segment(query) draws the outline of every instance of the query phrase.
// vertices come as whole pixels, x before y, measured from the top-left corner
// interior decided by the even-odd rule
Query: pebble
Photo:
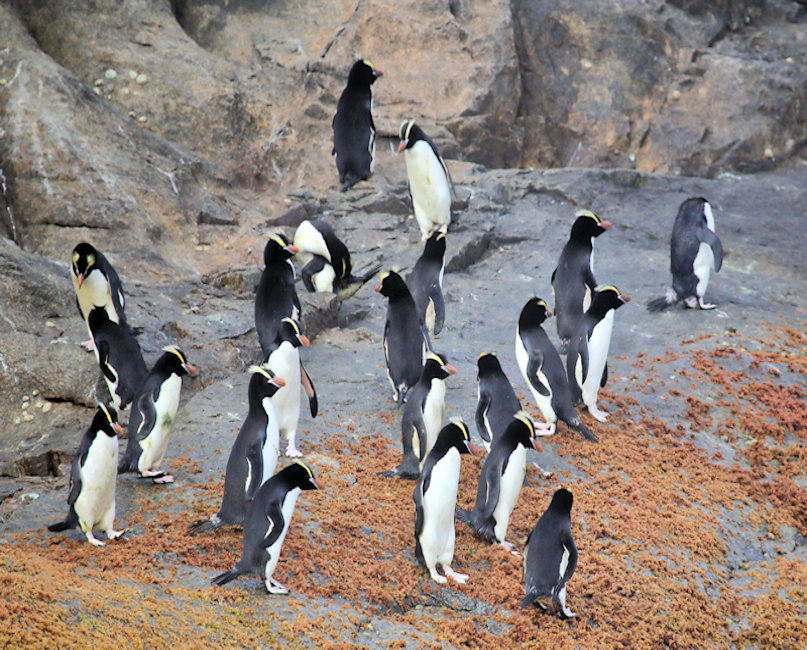
[[[39,394],[39,393],[38,389],[34,389],[32,392],[33,397],[34,396],[38,396]]]
[[[135,80],[137,84],[144,84],[148,81],[148,77],[146,74],[140,73],[142,74],[137,75]]]
[[[53,406],[51,402],[45,402],[42,407],[42,412],[45,413],[49,412]]]
[[[34,407],[38,409],[42,409],[44,405],[44,404],[41,400],[37,400],[34,404]]]
[[[19,425],[21,423],[21,419],[20,417],[16,417],[13,422],[14,422],[15,425]]]
[[[129,78],[133,80],[134,80],[137,78],[138,74],[135,70],[129,70],[128,73]]]
[[[118,73],[113,69],[110,68],[105,71],[104,75],[106,78],[111,80],[116,78]]]
[[[31,414],[26,412],[27,413],[23,414],[22,419],[23,421],[28,422],[32,421],[35,417]]]
[[[30,398],[28,397],[30,396],[25,395],[22,399],[23,402],[28,402]]]
[[[49,320],[45,322],[45,326],[49,328],[55,328],[56,326],[54,322]]]
[[[774,158],[774,154],[772,148],[768,147],[764,149],[764,157],[769,160]]]

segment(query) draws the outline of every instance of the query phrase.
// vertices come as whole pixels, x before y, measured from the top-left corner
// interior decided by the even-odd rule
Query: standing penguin
[[[381,273],[380,282],[374,289],[389,299],[383,338],[384,350],[389,379],[393,389],[393,400],[400,405],[405,401],[408,390],[416,384],[421,374],[425,350],[431,349],[431,343],[422,321],[419,317],[414,300],[402,278],[393,271]]]
[[[495,354],[496,353],[483,353],[478,358],[477,364],[478,398],[475,420],[478,431],[483,441],[483,445],[488,453],[493,443],[501,436],[517,412],[521,411],[521,405]]]
[[[565,489],[559,489],[554,494],[548,508],[538,521],[529,536],[523,551],[523,575],[525,586],[525,596],[521,603],[522,608],[534,603],[546,611],[546,606],[536,599],[542,597],[550,597],[565,618],[570,618],[576,615],[566,607],[566,584],[572,576],[576,568],[578,555],[571,533],[570,513],[573,503],[573,494]]]
[[[417,261],[411,273],[407,276],[406,283],[413,297],[419,314],[431,336],[438,335],[444,326],[445,308],[442,290],[442,284],[445,266],[444,259],[446,248],[446,235],[442,232],[438,231],[429,236],[425,244],[423,253]]]
[[[301,310],[300,302],[295,289],[295,272],[290,258],[298,252],[297,247],[290,243],[284,235],[279,233],[271,236],[268,240],[264,250],[264,268],[256,291],[255,308],[255,323],[260,345],[265,359],[271,351],[283,318],[299,319]]]
[[[513,545],[505,541],[510,517],[522,487],[526,473],[526,449],[531,446],[541,453],[542,447],[536,436],[534,423],[526,412],[518,411],[502,435],[496,439],[483,465],[479,479],[475,506],[470,511],[457,506],[456,517],[465,523],[480,537],[491,543],[496,542],[511,550]]]
[[[102,307],[95,307],[89,312],[88,325],[93,339],[96,358],[111,395],[115,408],[119,410],[125,409],[137,395],[148,372],[140,347],[132,331],[125,323],[121,325],[110,319],[107,311]]]
[[[414,490],[416,559],[427,568],[433,580],[441,584],[447,582],[447,576],[459,583],[464,584],[469,576],[453,571],[450,565],[453,559],[455,540],[454,515],[460,470],[460,454],[479,455],[479,450],[471,444],[468,429],[461,419],[453,418],[440,432],[434,446],[427,456],[421,473]],[[437,566],[442,567],[445,577],[437,572]]]
[[[279,453],[279,430],[272,399],[279,389],[285,386],[285,381],[274,373],[267,365],[250,367],[251,376],[248,388],[248,414],[234,442],[227,461],[222,502],[219,511],[209,518],[191,525],[188,530],[192,534],[207,532],[226,525],[243,523],[250,503],[261,485],[271,477],[275,469]]]
[[[283,318],[275,343],[275,348],[269,355],[265,364],[286,379],[286,390],[278,392],[272,399],[280,433],[287,442],[286,453],[287,457],[299,457],[303,455],[295,447],[295,438],[300,412],[300,388],[304,388],[309,400],[309,406],[312,417],[317,417],[318,403],[314,386],[300,361],[299,347],[310,345],[308,338],[302,334],[297,321],[289,318]]]
[[[294,236],[294,246],[298,248],[297,258],[302,267],[301,274],[306,289],[311,292],[318,291],[336,293],[340,301],[350,297],[380,269],[380,265],[376,265],[356,276],[352,274],[352,262],[348,248],[335,234],[331,226],[323,220],[304,220],[298,227]]]
[[[195,377],[197,373],[196,367],[186,361],[185,355],[177,346],[167,346],[145,379],[138,395],[134,402],[128,426],[128,438],[126,451],[118,467],[118,473],[137,471],[141,477],[152,478],[154,483],[172,483],[175,477],[158,468],[162,462],[179,403],[182,381],[181,377],[187,374]]]
[[[124,312],[125,298],[121,282],[117,273],[104,255],[90,244],[83,241],[73,249],[71,267],[71,277],[76,296],[76,301],[79,312],[89,330],[89,315],[93,308],[100,307],[106,311],[111,321],[126,326],[126,320]],[[92,338],[81,345],[92,350]]]
[[[615,310],[630,301],[630,297],[620,293],[615,286],[601,286],[596,288],[591,304],[578,323],[567,356],[567,376],[574,404],[582,399],[592,416],[600,422],[604,422],[609,414],[597,408],[597,397],[599,388],[604,387],[607,380],[607,359],[613,325]]]
[[[372,175],[375,151],[375,128],[372,115],[372,85],[383,73],[375,68],[369,60],[357,60],[351,68],[346,86],[339,99],[336,112],[332,122],[334,138],[332,153],[336,155],[336,163],[343,192],[359,181],[368,179]]]
[[[567,376],[560,357],[541,325],[552,313],[543,300],[533,296],[526,304],[520,314],[515,341],[515,354],[520,370],[532,393],[537,406],[548,424],[548,431],[541,435],[551,435],[555,433],[556,421],[560,419],[590,441],[596,442],[597,439],[581,421],[573,406]]]
[[[80,526],[90,543],[96,546],[104,546],[105,542],[96,539],[93,534],[93,529],[100,529],[106,533],[109,541],[122,535],[126,530],[117,531],[113,528],[115,513],[116,469],[118,457],[118,435],[122,433],[115,409],[100,404],[91,424],[83,436],[79,448],[71,466],[70,491],[68,498],[69,511],[64,521],[50,525],[48,529],[55,533]]]
[[[399,153],[404,152],[410,196],[412,200],[415,217],[421,230],[422,240],[426,240],[431,232],[437,230],[446,234],[451,217],[451,178],[446,165],[433,142],[413,120],[407,120],[402,123],[399,129]]]
[[[590,303],[591,294],[597,285],[593,272],[593,239],[612,227],[610,222],[600,220],[595,214],[587,210],[577,212],[568,242],[563,247],[556,267],[552,274],[551,280],[554,294],[558,334],[561,341],[561,353],[565,353],[577,322]]]
[[[387,477],[399,476],[406,479],[416,479],[420,472],[420,466],[433,446],[442,427],[445,410],[445,380],[448,376],[457,372],[454,366],[450,365],[444,355],[430,352],[427,356],[420,378],[415,386],[410,390],[402,416],[401,425],[401,436],[403,452],[402,462],[395,468],[380,474]]]
[[[713,309],[716,305],[704,302],[703,298],[708,285],[711,269],[719,272],[722,265],[723,253],[722,243],[715,233],[714,217],[710,204],[703,198],[689,198],[682,203],[673,225],[670,250],[671,254],[670,266],[673,282],[666,296],[650,301],[647,306],[650,312],[659,312],[683,300],[687,308]]]
[[[310,468],[302,462],[298,461],[279,471],[265,482],[258,490],[249,507],[243,530],[243,547],[241,557],[233,569],[212,578],[211,583],[221,586],[244,574],[253,574],[262,578],[269,594],[285,594],[289,591],[272,577],[280,556],[281,548],[289,527],[297,499],[303,490],[323,489],[322,483],[315,478]]]

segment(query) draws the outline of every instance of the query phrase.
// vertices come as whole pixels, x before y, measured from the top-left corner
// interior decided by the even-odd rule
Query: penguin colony
[[[400,125],[398,152],[404,154],[410,198],[425,249],[406,280],[393,270],[382,271],[375,290],[388,300],[382,347],[395,402],[401,407],[402,460],[385,477],[414,480],[414,552],[435,582],[464,584],[470,577],[452,569],[457,518],[483,540],[513,549],[505,534],[525,479],[528,448],[542,453],[539,437],[556,435],[558,419],[592,443],[599,440],[581,420],[575,408],[583,406],[596,421],[604,422],[608,414],[597,406],[597,392],[608,380],[607,358],[616,310],[631,299],[614,286],[596,283],[593,268],[593,240],[613,227],[588,210],[578,211],[551,278],[560,354],[543,328],[554,312],[541,297],[528,297],[515,326],[515,359],[544,422],[536,422],[525,412],[494,351],[480,353],[478,360],[478,401],[474,422],[487,456],[480,472],[474,508],[467,510],[456,506],[462,454],[482,455],[461,417],[444,424],[446,381],[457,372],[444,354],[434,351],[432,339],[441,333],[446,317],[442,291],[445,255],[451,221],[451,177],[434,143],[411,118]],[[264,268],[256,290],[254,314],[262,363],[249,368],[248,412],[227,460],[223,494],[218,512],[188,527],[196,535],[227,525],[243,526],[243,554],[233,569],[211,579],[222,586],[243,574],[260,576],[269,594],[286,594],[288,589],[272,578],[298,497],[305,490],[324,488],[308,465],[296,460],[275,473],[284,439],[286,457],[301,457],[295,439],[303,389],[313,418],[319,413],[316,390],[300,358],[300,348],[311,344],[299,327],[301,307],[295,288],[295,256],[307,291],[329,291],[346,300],[381,269],[377,264],[354,276],[350,252],[327,221],[317,219],[302,221],[291,241],[279,232],[269,236],[264,252]],[[178,346],[168,346],[149,372],[136,337],[140,332],[127,323],[122,281],[105,256],[86,242],[73,250],[71,272],[78,310],[92,338],[82,345],[93,351],[114,406],[100,404],[81,442],[71,469],[68,516],[48,528],[53,532],[80,527],[90,544],[104,545],[92,532],[101,529],[111,541],[126,532],[114,530],[116,473],[132,471],[158,485],[175,479],[161,467],[178,407],[183,376],[198,373]],[[523,546],[524,606],[552,602],[562,618],[575,616],[566,604],[566,587],[579,561],[571,530],[572,492],[559,488]],[[721,268],[723,251],[709,203],[701,197],[684,200],[674,223],[671,241],[672,288],[667,295],[647,303],[649,311],[660,311],[682,301],[687,308],[713,309],[704,299],[711,271]],[[333,120],[333,150],[342,192],[373,175],[375,145],[371,87],[381,74],[368,60],[354,63]],[[119,412],[131,405],[127,445],[118,462]]]

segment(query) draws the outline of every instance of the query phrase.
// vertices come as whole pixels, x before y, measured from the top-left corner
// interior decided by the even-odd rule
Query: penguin
[[[554,493],[549,507],[539,519],[528,538],[522,554],[523,560],[523,575],[525,587],[525,596],[521,603],[521,608],[533,603],[546,611],[546,606],[537,599],[541,597],[551,598],[564,618],[571,618],[576,615],[566,607],[566,584],[571,578],[576,568],[578,556],[577,550],[571,534],[570,512],[573,504],[573,494],[565,489],[559,489]]]
[[[597,439],[580,420],[573,407],[567,376],[560,357],[541,325],[552,313],[542,299],[533,296],[526,304],[520,314],[515,341],[515,354],[518,365],[548,426],[547,430],[540,435],[551,435],[555,433],[557,419],[561,420],[592,442],[597,442]]]
[[[477,363],[478,399],[475,417],[476,426],[486,451],[490,452],[491,446],[503,433],[517,412],[521,411],[521,405],[495,354],[496,353],[483,353],[478,358]]]
[[[185,375],[196,376],[197,372],[196,368],[186,360],[185,354],[176,346],[167,346],[146,377],[138,395],[134,402],[128,426],[128,437],[127,446],[123,458],[118,466],[118,473],[137,471],[141,477],[150,478],[157,484],[174,482],[173,476],[159,469],[162,462],[179,403],[182,382],[181,377]]]
[[[609,221],[603,221],[589,210],[582,210],[576,213],[569,240],[563,247],[556,267],[552,274],[551,279],[554,295],[557,330],[561,342],[560,353],[565,354],[577,322],[589,305],[591,294],[597,285],[593,272],[593,239],[613,227]]]
[[[451,219],[451,178],[447,167],[433,142],[413,120],[406,120],[400,125],[398,153],[404,153],[410,195],[414,213],[420,229],[423,242],[427,239],[430,233],[437,230],[445,234]]]
[[[712,267],[718,273],[722,265],[723,249],[721,241],[716,234],[714,216],[710,205],[705,198],[687,198],[680,206],[673,225],[670,248],[671,256],[670,266],[673,282],[666,296],[652,300],[646,305],[650,312],[659,312],[681,301],[688,308],[713,309],[717,305],[704,302],[704,297],[709,281]]]
[[[148,372],[140,347],[132,331],[126,324],[122,325],[110,319],[108,312],[102,307],[95,307],[89,312],[88,325],[93,339],[95,356],[112,398],[114,406],[118,411],[125,410],[137,395]]]
[[[125,325],[126,321],[124,312],[125,298],[121,281],[117,273],[104,255],[87,242],[81,242],[72,250],[71,277],[75,292],[77,308],[89,331],[89,315],[94,307],[102,307],[107,313],[110,320],[118,324]],[[93,342],[91,338],[81,344],[88,350],[92,350]]]
[[[255,309],[255,324],[264,360],[272,350],[282,319],[287,317],[299,320],[301,312],[301,306],[295,287],[295,271],[290,258],[298,252],[298,248],[289,242],[285,235],[278,233],[270,236],[264,250],[264,268],[256,290]]]
[[[271,594],[287,594],[289,590],[272,577],[278,561],[282,545],[287,533],[297,499],[303,490],[324,489],[323,484],[315,478],[311,468],[297,460],[267,480],[258,490],[249,506],[244,526],[242,555],[234,568],[213,578],[210,583],[221,586],[242,575],[251,574],[262,577],[267,592]]]
[[[379,284],[374,289],[389,299],[386,317],[383,339],[385,358],[388,371],[388,377],[393,388],[393,400],[400,405],[406,401],[406,395],[410,388],[416,384],[421,374],[425,351],[431,349],[431,343],[422,320],[418,315],[415,303],[403,279],[394,270],[381,273]]]
[[[402,416],[401,425],[401,435],[403,454],[402,462],[394,469],[379,473],[383,476],[390,477],[399,476],[406,479],[416,479],[419,475],[421,465],[432,448],[443,425],[445,409],[445,380],[449,375],[456,374],[456,368],[449,364],[445,356],[431,351],[427,356],[420,378],[415,386],[410,390]]]
[[[604,387],[607,380],[607,359],[613,325],[615,310],[630,301],[630,296],[621,293],[615,286],[597,286],[589,308],[578,322],[567,354],[567,375],[573,403],[584,402],[593,417],[602,423],[606,421],[608,413],[597,408],[597,395],[600,387]]]
[[[498,543],[511,550],[513,545],[505,540],[510,517],[522,487],[526,473],[526,449],[531,446],[539,452],[543,451],[542,446],[537,439],[535,426],[529,415],[524,411],[518,411],[502,435],[496,439],[483,465],[479,479],[475,506],[470,511],[457,506],[456,517],[465,523],[480,537],[491,543]]]
[[[433,447],[426,458],[421,474],[416,484],[413,497],[415,505],[415,555],[420,564],[427,568],[432,579],[439,584],[447,583],[447,576],[461,584],[465,584],[469,576],[453,571],[450,565],[453,559],[455,540],[454,515],[460,470],[460,454],[479,455],[479,450],[471,443],[468,429],[460,418],[452,418],[450,422],[441,430]],[[437,571],[438,565],[446,575],[440,575]]]
[[[269,355],[265,364],[286,379],[287,389],[279,392],[272,397],[280,434],[287,441],[286,454],[289,458],[302,456],[295,446],[295,438],[300,412],[300,388],[304,388],[309,399],[309,406],[312,417],[316,417],[318,409],[317,397],[313,384],[301,363],[299,350],[301,346],[309,347],[309,339],[301,333],[299,325],[294,319],[283,318],[275,343],[275,348]]]
[[[444,325],[445,309],[442,287],[445,266],[444,259],[446,248],[446,237],[444,232],[436,231],[430,235],[425,244],[423,253],[417,261],[412,271],[406,278],[406,283],[415,301],[419,316],[424,322],[431,337],[440,333]]]
[[[375,150],[375,128],[372,115],[372,84],[383,74],[380,70],[376,70],[369,60],[357,60],[351,68],[346,86],[339,99],[336,112],[332,122],[334,141],[332,152],[336,157],[336,163],[342,192],[346,191],[359,181],[368,179],[373,173]]]
[[[122,432],[115,409],[100,403],[91,424],[84,434],[71,467],[70,488],[68,499],[69,511],[64,521],[47,526],[50,531],[59,532],[79,526],[93,546],[104,546],[105,542],[97,539],[92,532],[96,529],[102,530],[110,541],[127,532],[114,530],[115,506],[116,468],[118,457],[118,437]]]
[[[336,293],[340,301],[347,299],[380,270],[380,265],[375,265],[356,276],[352,275],[352,262],[348,248],[335,234],[331,226],[323,220],[304,220],[295,232],[293,245],[298,248],[297,258],[302,267],[301,274],[306,289],[311,292],[318,291]]]
[[[243,524],[249,505],[262,484],[270,478],[274,472],[279,454],[279,433],[277,419],[272,399],[286,383],[266,365],[249,367],[251,375],[248,387],[248,413],[234,442],[227,461],[222,502],[219,511],[208,519],[197,522],[189,527],[189,533],[196,534],[211,531],[225,525],[238,525]]]

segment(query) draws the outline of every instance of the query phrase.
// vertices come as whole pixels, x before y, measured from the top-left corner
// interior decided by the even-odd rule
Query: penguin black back
[[[445,308],[442,290],[442,283],[444,271],[444,259],[446,248],[446,235],[439,231],[434,231],[425,242],[423,253],[417,261],[412,271],[407,277],[406,282],[414,300],[420,317],[432,335],[439,334],[443,327],[445,316]]]
[[[477,361],[478,399],[475,420],[478,432],[488,448],[497,438],[501,436],[517,412],[521,410],[521,405],[510,382],[504,372],[497,357],[494,353],[484,353],[479,356]]]
[[[301,308],[294,284],[295,274],[290,258],[299,251],[297,247],[290,243],[284,234],[275,234],[269,238],[264,250],[264,268],[256,291],[255,308],[255,321],[260,345],[265,359],[271,353],[282,319],[287,317],[299,320]]]

